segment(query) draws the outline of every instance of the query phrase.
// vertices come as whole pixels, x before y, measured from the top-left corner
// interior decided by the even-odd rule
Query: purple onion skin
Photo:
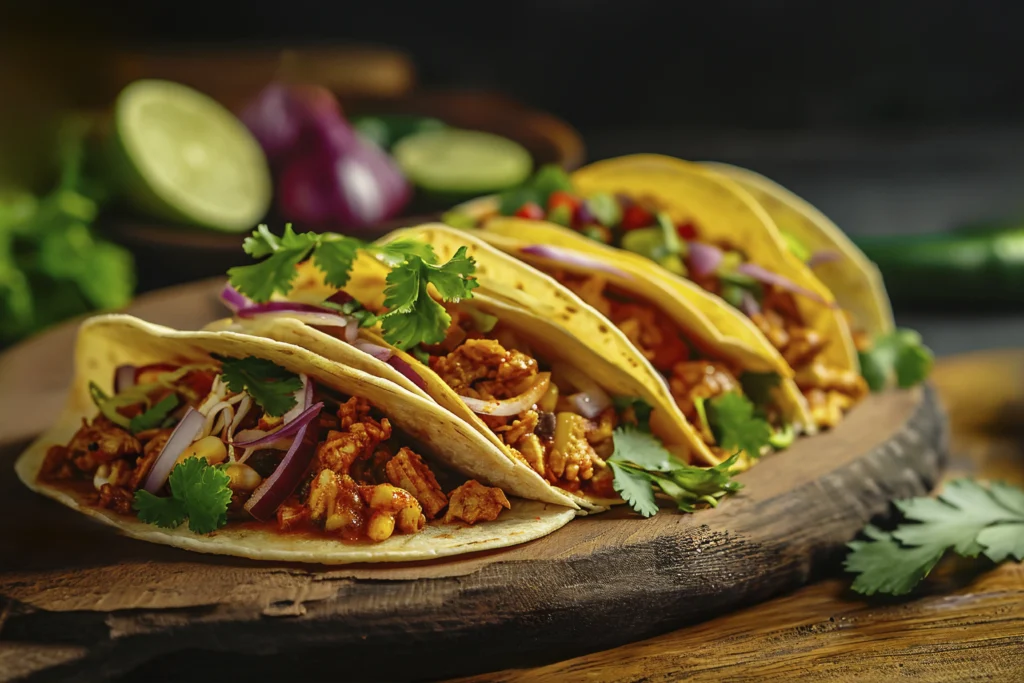
[[[272,82],[242,111],[240,118],[257,139],[272,164],[279,165],[283,163],[303,146],[303,140],[312,129],[343,122],[341,111],[336,99],[330,91],[319,86],[292,85]]]

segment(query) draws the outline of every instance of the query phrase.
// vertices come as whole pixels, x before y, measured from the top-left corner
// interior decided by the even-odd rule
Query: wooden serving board
[[[842,548],[868,520],[887,514],[890,499],[923,494],[936,482],[948,452],[946,420],[931,389],[887,393],[867,399],[835,431],[801,441],[741,476],[745,489],[716,508],[687,516],[667,510],[646,521],[624,509],[578,520],[550,536],[522,546],[434,563],[327,568],[266,563],[195,554],[127,539],[23,488],[10,469],[21,443],[45,426],[69,380],[73,324],[15,348],[0,359],[0,458],[0,679],[93,681],[108,678],[155,681],[252,675],[297,680],[386,680],[451,676],[554,661],[648,637],[789,591],[832,568]],[[155,321],[190,328],[222,315],[213,298],[220,282],[205,282],[141,298],[133,312]]]

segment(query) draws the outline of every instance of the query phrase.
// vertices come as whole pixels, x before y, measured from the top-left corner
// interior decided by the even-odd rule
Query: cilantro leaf
[[[444,307],[430,296],[427,286],[432,284],[443,301],[455,302],[472,297],[472,290],[479,285],[472,275],[475,270],[475,261],[466,255],[467,247],[461,247],[447,262],[438,266],[428,263],[418,256],[413,255],[405,262],[392,269],[386,279],[384,306],[390,310],[381,319],[385,340],[402,349],[407,349],[422,343],[438,343],[444,339],[451,319]]]
[[[873,347],[869,351],[859,353],[862,374],[872,391],[877,392],[883,390],[893,383],[902,388],[907,388],[924,381],[930,371],[933,361],[933,354],[922,342],[920,335],[912,330],[901,328],[889,334],[876,338]]]
[[[890,534],[869,525],[863,532],[868,540],[851,542],[845,566],[848,571],[859,574],[852,586],[853,590],[869,595],[879,592],[900,595],[910,592],[931,570],[948,549],[952,549],[963,557],[977,557],[981,552],[996,563],[1012,556],[1018,560],[1024,559],[1024,492],[1004,484],[993,484],[989,489],[969,480],[954,480],[949,483],[936,499],[920,498],[898,501],[896,505],[907,519],[918,523],[901,524]]]
[[[739,455],[734,456],[712,468],[703,468],[687,465],[672,456],[656,437],[647,432],[628,425],[614,430],[614,452],[607,461],[614,475],[613,487],[633,509],[647,517],[657,512],[652,485],[674,500],[678,508],[684,512],[693,512],[696,504],[702,502],[715,506],[719,498],[740,488],[740,484],[731,480],[730,470]]]
[[[188,519],[190,531],[201,534],[211,533],[227,523],[227,510],[233,495],[229,486],[230,479],[225,471],[225,466],[212,466],[204,459],[191,457],[174,467],[169,477],[171,496],[167,498],[155,496],[144,490],[137,491],[133,505],[142,521],[167,528],[175,528]]]
[[[160,426],[166,420],[169,415],[179,404],[179,400],[176,394],[171,393],[144,412],[130,419],[129,429],[134,433],[156,428]]]
[[[214,355],[221,364],[222,376],[230,391],[238,393],[245,392],[262,407],[267,415],[276,417],[283,415],[297,404],[294,394],[302,388],[302,382],[298,375],[287,370],[268,360],[256,357],[230,358]]]
[[[374,245],[373,249],[379,258],[390,265],[396,265],[405,261],[411,256],[416,256],[429,264],[436,264],[438,258],[431,244],[408,238],[402,238],[380,245]]]
[[[773,401],[772,394],[773,390],[781,384],[780,374],[773,372],[743,372],[739,378],[744,394],[756,406],[770,405]]]
[[[317,246],[313,256],[313,263],[324,275],[325,282],[333,287],[342,288],[348,283],[353,264],[357,256],[358,249],[363,246],[362,242],[354,238],[343,238],[337,239],[325,240]]]
[[[756,458],[760,456],[763,447],[770,444],[772,436],[772,429],[766,421],[754,416],[754,404],[741,394],[731,392],[714,397],[706,402],[707,418],[719,446],[727,450],[739,449],[745,452],[751,457]]]
[[[628,412],[632,409],[632,416],[638,426],[642,429],[649,430],[649,423],[653,407],[641,398],[625,396],[615,396],[613,399],[614,406],[620,414],[626,413],[628,418]]]
[[[657,513],[658,507],[649,478],[640,470],[618,462],[609,461],[609,465],[614,475],[613,488],[635,511],[645,517],[649,517]]]
[[[250,265],[234,267],[228,270],[229,281],[234,288],[255,302],[267,302],[275,292],[286,294],[291,288],[292,283],[297,275],[296,266],[307,258],[321,238],[315,232],[295,233],[288,223],[281,238],[274,237],[264,225],[256,229],[243,245],[248,254],[259,257],[267,255],[262,261]]]

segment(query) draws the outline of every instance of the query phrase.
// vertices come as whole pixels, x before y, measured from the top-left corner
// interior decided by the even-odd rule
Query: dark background
[[[422,87],[458,86],[496,89],[565,118],[582,132],[592,159],[634,152],[661,152],[693,159],[713,158],[745,165],[771,176],[812,201],[851,233],[929,232],[980,219],[1024,215],[1024,126],[1024,81],[1019,37],[1024,33],[1024,3],[1005,1],[875,0],[820,2],[809,0],[731,0],[723,2],[528,0],[517,2],[398,2],[391,0],[361,2],[169,0],[89,4],[45,1],[7,4],[0,20],[8,35],[32,45],[53,44],[53,51],[37,51],[57,69],[88,70],[90,54],[103,47],[264,47],[358,43],[400,47],[414,59]],[[1024,315],[1011,311],[959,318],[954,326],[945,316],[897,310],[902,322],[919,326],[938,352],[1024,344]]]

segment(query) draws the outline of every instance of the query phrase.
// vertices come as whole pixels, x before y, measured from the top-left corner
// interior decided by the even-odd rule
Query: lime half
[[[162,80],[139,80],[123,88],[116,101],[111,142],[111,162],[123,196],[139,209],[157,217],[228,232],[238,232],[250,229],[267,213],[272,195],[272,182],[266,158],[258,143],[248,130],[231,112],[209,97],[184,85]]]
[[[458,194],[481,194],[509,188],[525,181],[532,169],[532,159],[528,151],[516,142],[500,136],[482,132],[453,129],[442,129],[414,134],[404,138],[395,145],[392,152],[400,167],[414,184],[428,191]]]

